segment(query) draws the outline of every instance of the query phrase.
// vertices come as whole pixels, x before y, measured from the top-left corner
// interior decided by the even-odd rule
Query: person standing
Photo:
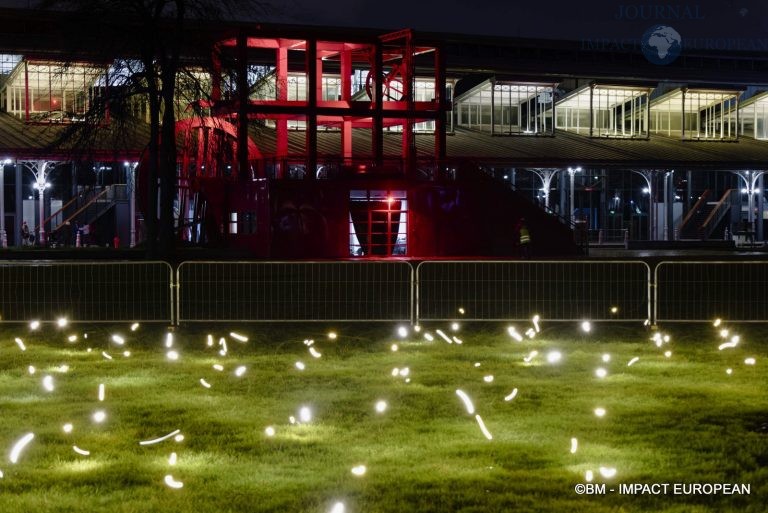
[[[521,218],[518,222],[517,227],[518,239],[519,253],[522,258],[527,259],[530,257],[530,245],[531,239],[529,230],[527,226],[525,218]]]
[[[21,228],[21,231],[22,245],[26,245],[30,244],[30,231],[26,221],[23,221]]]

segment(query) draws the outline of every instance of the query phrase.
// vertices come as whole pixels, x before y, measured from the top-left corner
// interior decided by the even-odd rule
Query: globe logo
[[[659,65],[666,65],[672,63],[680,54],[682,47],[682,42],[680,34],[673,28],[665,25],[655,25],[648,29],[642,36],[642,51],[644,55],[651,63]]]

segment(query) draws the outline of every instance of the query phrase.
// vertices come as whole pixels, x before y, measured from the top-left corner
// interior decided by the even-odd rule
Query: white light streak
[[[597,377],[601,379],[606,377],[607,375],[607,370],[604,368],[597,368],[595,371],[596,378]]]
[[[296,424],[296,420],[294,416],[289,416],[289,421],[291,425]]]
[[[431,342],[434,341],[434,338],[430,333],[426,332],[424,334],[424,338],[429,341]]]
[[[592,327],[590,322],[588,321],[583,321],[580,326],[582,331],[586,333],[592,332],[591,331]]]
[[[114,358],[106,352],[104,351],[102,351],[102,356],[106,359],[111,360]]]
[[[28,372],[30,375],[34,375],[36,371],[35,367],[31,365],[29,365],[28,368]]]
[[[230,332],[229,335],[236,340],[240,342],[248,342],[249,338],[241,334],[234,332]]]
[[[73,425],[70,423],[65,423],[62,427],[62,431],[67,434],[71,433],[73,430]]]
[[[437,328],[436,332],[439,336],[449,344],[452,344],[453,342],[442,330],[438,329]]]
[[[606,412],[606,411],[604,408],[600,407],[594,409],[594,413],[597,417],[601,418],[605,416]]]
[[[463,391],[458,388],[455,392],[463,402],[465,406],[467,413],[471,415],[475,413],[475,408],[471,400],[467,394]]]
[[[346,509],[344,503],[340,502],[336,502],[333,506],[329,513],[345,513]]]
[[[399,368],[396,367],[395,369],[394,367],[391,373],[391,374],[393,377],[397,377],[399,373]]]
[[[606,363],[610,362],[611,358],[611,355],[607,353],[604,353],[601,358],[604,363]]]
[[[516,388],[514,388],[511,392],[511,393],[504,397],[504,400],[508,402],[512,400],[516,397],[518,393],[518,389]]]
[[[540,320],[540,316],[537,314],[533,316],[532,321],[534,328],[537,333],[540,332],[540,326],[539,324]]]
[[[458,313],[462,315],[466,314],[465,313],[465,309],[463,307],[459,307],[458,309]]]
[[[165,346],[166,348],[170,348],[172,347],[174,342],[174,338],[172,333],[167,333],[166,335]]]
[[[75,453],[85,456],[89,456],[90,455],[90,451],[82,449],[75,445],[72,446],[72,447]]]
[[[509,335],[516,340],[516,341],[521,342],[523,339],[522,335],[519,334],[514,326],[509,326],[507,329]]]
[[[493,438],[492,434],[489,432],[482,419],[479,415],[475,415],[475,418],[481,430],[484,435],[488,440],[492,440]]]
[[[46,391],[51,392],[53,392],[55,388],[54,385],[53,377],[49,375],[45,375],[47,376],[44,376],[42,381],[43,387]]]
[[[668,350],[669,351],[665,351],[664,355],[665,357],[670,358],[672,356],[672,352]]]
[[[177,429],[169,433],[160,437],[154,439],[142,441],[138,444],[144,446],[156,444],[171,438],[180,433],[180,429]]]
[[[366,474],[367,469],[365,465],[359,465],[352,468],[351,471],[352,474],[359,477],[360,477]]]
[[[121,336],[117,334],[113,334],[111,338],[112,341],[119,345],[123,345],[125,342],[124,338]]]
[[[16,442],[13,447],[9,455],[9,459],[12,464],[16,464],[18,460],[21,453],[24,449],[35,437],[34,433],[27,433]]]
[[[458,331],[459,331],[460,327],[459,323],[455,322],[454,322],[452,323],[451,324],[451,330],[455,332]]]
[[[234,372],[235,376],[240,377],[242,377],[245,373],[247,369],[245,366],[240,366],[236,368]]]
[[[397,352],[399,348],[397,344],[392,344],[390,347],[391,351],[393,352]]]
[[[168,463],[172,466],[176,465],[178,458],[178,457],[176,452],[172,452],[169,456]]]
[[[134,323],[130,326],[130,330],[133,332],[135,332],[139,327],[140,326],[139,323]]]
[[[327,335],[330,340],[336,340],[337,338],[337,334],[334,332],[329,332]]]
[[[547,354],[546,358],[548,363],[552,364],[560,362],[562,358],[562,356],[561,352],[554,350],[556,351],[551,351]]]
[[[206,343],[207,347],[212,347],[214,344],[213,336],[210,334],[208,334]]]
[[[494,378],[494,376],[492,375],[487,375],[483,377],[483,381],[487,383],[489,383],[493,382]]]
[[[402,377],[406,377],[410,374],[410,370],[407,366],[399,370],[399,375]]]
[[[420,325],[415,325],[413,329],[415,330],[413,331],[417,333],[421,332],[421,328],[422,329]]]
[[[78,337],[77,336],[77,335],[72,334],[74,335],[69,335],[67,338],[68,342],[72,343],[76,342]]]
[[[721,322],[722,322],[720,318],[718,318],[713,322],[713,326],[716,327],[720,326]]]
[[[169,474],[165,476],[164,481],[167,486],[174,489],[180,489],[184,486],[183,482],[175,480],[171,474]]]
[[[61,328],[66,327],[68,324],[68,319],[63,317],[61,317],[57,319],[57,326]]]
[[[303,341],[304,345],[308,346],[312,346],[314,344],[314,340],[310,339],[306,339]]]
[[[319,358],[323,355],[321,353],[317,351],[314,347],[309,347],[309,352],[313,358]]]
[[[452,336],[453,341],[458,345],[464,344],[463,343],[463,341],[457,337],[456,336]]]
[[[633,357],[628,363],[627,365],[628,367],[633,365],[641,358],[637,357]]]
[[[98,385],[98,400],[100,401],[104,401],[105,397],[105,386],[103,383]]]
[[[571,438],[571,443],[570,452],[571,454],[575,454],[577,452],[578,448],[578,439],[576,438]]]
[[[388,407],[388,406],[387,402],[383,400],[380,400],[376,402],[375,407],[375,411],[378,413],[384,413]]]
[[[592,482],[594,478],[594,475],[592,470],[587,470],[585,473],[585,481],[588,482]]]
[[[95,412],[94,413],[92,417],[94,422],[98,423],[102,423],[106,418],[106,414],[103,410],[99,410]]]
[[[24,343],[20,338],[16,337],[14,340],[17,345],[20,349],[22,351],[26,351],[26,347]]]
[[[404,326],[399,326],[397,329],[398,336],[402,338],[406,338],[408,335],[408,329]]]
[[[535,337],[536,331],[532,328],[528,328],[530,329],[526,330],[525,335],[529,337],[531,339]]]
[[[200,378],[200,380],[199,381],[202,386],[208,389],[212,388],[211,387],[211,384],[207,382],[204,378]]]
[[[29,326],[30,330],[37,330],[40,326],[40,321],[36,320],[34,320],[30,322]]]
[[[718,346],[718,350],[721,350],[729,348],[735,348],[738,344],[738,338],[735,342],[733,339],[729,342],[726,342],[721,344]]]
[[[306,367],[304,363],[300,361],[296,361],[298,362],[295,362],[295,366],[298,370],[302,371],[305,370]]]
[[[299,413],[299,420],[302,422],[306,423],[311,421],[312,419],[312,413],[310,408],[306,406],[300,408]]]
[[[4,475],[1,469],[0,471],[0,479],[4,477]]]
[[[532,350],[527,357],[524,357],[524,361],[527,363],[530,363],[534,357],[535,358],[538,354],[538,351],[536,350]]]
[[[744,362],[746,365],[755,365],[756,363],[756,359],[752,357],[749,357],[745,359]]]
[[[166,357],[168,360],[175,361],[179,359],[179,354],[176,350],[171,350],[166,353]]]
[[[475,362],[474,365],[475,368],[477,368],[481,367],[481,363],[479,362]]]
[[[607,478],[611,478],[615,477],[617,473],[617,469],[615,468],[608,467],[604,467],[600,466],[599,471],[602,477]]]
[[[219,364],[213,364],[212,368],[215,370],[220,372],[224,370],[224,369],[223,365]]]
[[[265,428],[265,435],[269,437],[271,437],[275,436],[276,432],[275,428],[271,426],[269,426]]]

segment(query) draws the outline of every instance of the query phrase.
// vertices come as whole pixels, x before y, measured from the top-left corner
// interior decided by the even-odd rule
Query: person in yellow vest
[[[521,218],[518,223],[517,227],[518,237],[519,253],[521,257],[527,259],[530,255],[530,245],[531,239],[529,230],[526,223],[525,218]]]

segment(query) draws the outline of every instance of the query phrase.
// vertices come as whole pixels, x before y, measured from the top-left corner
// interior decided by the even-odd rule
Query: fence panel
[[[413,269],[408,262],[182,262],[177,271],[177,309],[179,322],[210,321],[410,321],[412,316],[412,287]]]
[[[650,269],[646,263],[638,261],[430,261],[419,264],[416,273],[417,293],[416,320],[446,320],[461,317],[468,320],[516,320],[529,319],[535,313],[548,320],[647,320],[650,314]],[[461,307],[466,311],[462,317],[456,312]]]
[[[658,264],[654,272],[655,294],[655,320],[660,321],[709,321],[719,317],[733,321],[767,322],[768,318],[768,261],[663,261]]]
[[[172,269],[166,262],[78,262],[9,261],[0,263],[0,314],[5,322],[24,322],[32,319],[51,320],[63,315],[73,322],[114,322],[119,321],[172,322],[173,304],[171,294]]]

